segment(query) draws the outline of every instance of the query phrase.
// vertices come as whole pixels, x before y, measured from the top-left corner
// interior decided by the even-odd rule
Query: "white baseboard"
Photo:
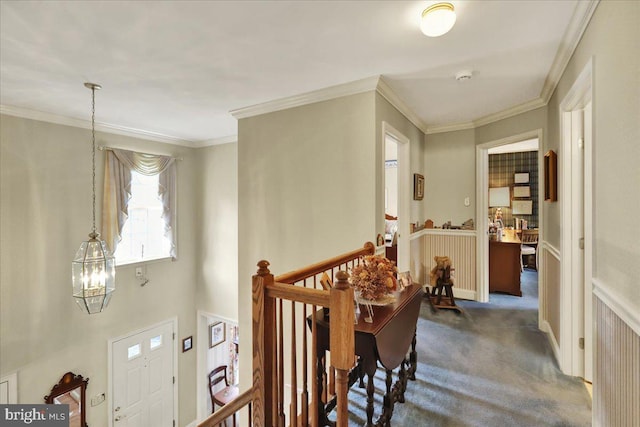
[[[198,422],[199,421],[195,420],[186,425],[186,427],[196,427],[198,423]]]
[[[475,291],[457,288],[455,286],[451,289],[453,289],[453,293],[455,298],[461,299],[472,300],[477,300],[477,292]]]
[[[549,323],[545,320],[543,320],[541,326],[541,330],[547,334],[550,343],[555,357],[558,364],[560,360],[560,349],[557,340]]]

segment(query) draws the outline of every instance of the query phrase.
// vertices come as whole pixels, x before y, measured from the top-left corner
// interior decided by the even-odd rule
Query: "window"
[[[154,155],[112,148],[106,151],[104,189],[102,217],[102,235],[108,246],[114,252],[117,266],[163,258],[177,258],[176,238],[176,161],[174,157]]]
[[[121,233],[121,240],[118,244],[115,254],[117,265],[121,265],[169,257],[171,244],[164,234],[164,221],[162,217],[163,206],[158,193],[159,175],[145,176],[133,170],[131,174],[131,197],[128,204],[128,215]]]

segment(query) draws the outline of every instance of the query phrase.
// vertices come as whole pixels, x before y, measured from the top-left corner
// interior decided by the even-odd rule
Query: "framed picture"
[[[414,200],[423,200],[424,194],[424,176],[420,174],[414,174]]]
[[[521,183],[529,183],[529,173],[515,173],[514,178],[514,183],[518,184]]]
[[[189,337],[183,339],[182,342],[182,352],[185,352],[191,350],[192,346],[193,346],[192,337],[193,336],[189,336]]]
[[[411,276],[410,271],[406,271],[398,274],[399,287],[400,291],[412,285],[412,280]]]
[[[530,200],[513,200],[512,205],[512,213],[515,215],[531,215],[533,212],[532,205],[533,207],[533,202]]]
[[[220,344],[225,341],[225,330],[226,330],[224,322],[217,322],[209,325],[209,339],[210,337],[209,347],[212,348]]]
[[[514,186],[513,189],[513,197],[516,198],[526,198],[531,197],[530,191],[530,187],[528,186]]]

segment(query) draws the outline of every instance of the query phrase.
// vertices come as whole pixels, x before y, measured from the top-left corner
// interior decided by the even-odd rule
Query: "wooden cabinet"
[[[521,243],[514,230],[505,230],[505,234],[502,241],[489,241],[489,292],[503,292],[518,296],[522,296],[520,283],[521,263],[520,259],[521,251]]]

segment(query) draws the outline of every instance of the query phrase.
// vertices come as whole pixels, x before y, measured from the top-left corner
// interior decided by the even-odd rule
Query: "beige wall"
[[[637,217],[640,210],[640,169],[637,164],[640,159],[640,28],[640,2],[628,1],[601,1],[549,104],[549,147],[559,147],[559,106],[587,62],[593,58],[593,118],[594,144],[593,151],[594,163],[593,168],[594,199],[592,228],[594,239],[594,276],[613,294],[627,303],[631,312],[640,313],[640,287],[638,280],[640,273],[640,228],[637,224]],[[559,149],[558,156],[560,164],[563,154]],[[567,200],[560,199],[556,204],[560,205]],[[553,225],[555,221],[552,216],[549,221]]]
[[[238,170],[238,143],[230,143],[196,150],[198,169],[198,206],[196,210],[198,217],[198,226],[197,275],[199,285],[197,291],[196,308],[229,319],[237,320],[238,316],[238,188],[237,184]],[[244,333],[250,334],[250,330]]]
[[[381,189],[376,195],[376,211],[377,215],[376,230],[384,235],[384,197],[383,176],[384,170],[380,169],[385,155],[384,149],[385,145],[382,133],[382,123],[386,122],[410,140],[410,174],[412,180],[414,173],[424,174],[424,133],[410,121],[382,96],[376,92],[375,100],[376,164],[376,188]],[[424,209],[426,200],[419,201],[413,200],[413,182],[409,191],[410,203],[410,215],[409,222],[414,224],[416,221],[425,222]]]
[[[0,135],[1,152],[0,165],[1,244],[0,266],[0,374],[18,371],[19,401],[25,403],[39,403],[67,370],[90,378],[86,398],[107,392],[107,356],[108,340],[175,316],[179,323],[178,339],[195,334],[195,242],[198,235],[195,228],[194,157],[189,149],[103,133],[97,133],[97,144],[175,155],[185,158],[178,165],[178,260],[149,263],[147,267],[148,284],[141,288],[132,267],[117,268],[116,291],[108,308],[101,314],[87,315],[80,311],[71,295],[70,263],[81,242],[86,239],[91,227],[91,166],[90,131],[2,115]],[[195,418],[195,351],[178,354],[180,425],[185,425]],[[87,409],[87,423],[93,427],[106,426],[107,402]],[[97,187],[102,188],[103,152],[97,152]]]
[[[434,221],[434,225],[438,227],[450,220],[453,225],[459,225],[471,218],[475,218],[475,181],[475,150],[474,129],[426,135],[425,164],[425,217]],[[463,206],[465,197],[470,197],[470,207]]]
[[[239,298],[240,348],[251,348],[251,335],[242,331],[251,331],[251,276],[257,271],[256,264],[261,259],[269,260],[273,274],[280,274],[361,246],[366,241],[374,241],[376,236],[376,195],[374,101],[373,91],[239,120],[238,158]],[[251,384],[251,371],[241,368],[241,386],[246,387]],[[251,353],[240,351],[240,366],[251,366]]]

